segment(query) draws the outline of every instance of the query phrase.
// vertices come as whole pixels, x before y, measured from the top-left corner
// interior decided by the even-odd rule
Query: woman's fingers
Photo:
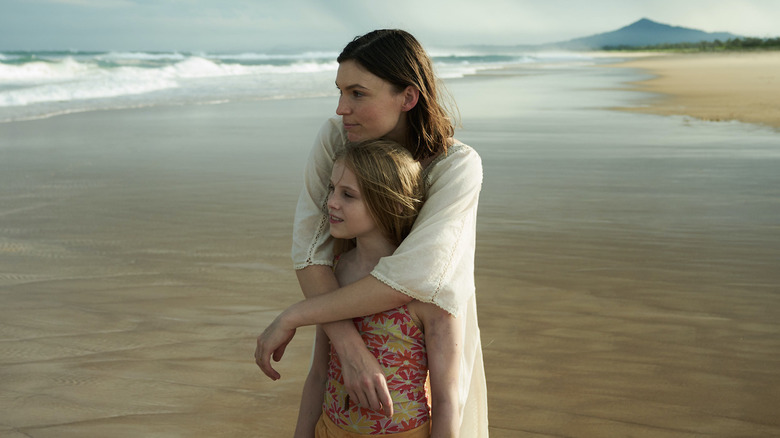
[[[284,344],[278,348],[274,351],[272,356],[274,361],[278,362],[281,360],[286,349],[287,344]]]
[[[388,417],[392,417],[393,413],[393,403],[384,376],[382,375],[374,379],[363,381],[363,385],[356,387],[351,390],[344,388],[348,390],[349,403],[354,403],[365,408],[384,413]],[[344,408],[349,409],[347,402]]]
[[[382,384],[383,388],[377,392],[378,400],[382,407],[382,411],[384,412],[385,416],[389,418],[393,416],[393,405],[392,400],[390,396],[389,389],[387,388],[386,381],[383,380]]]
[[[383,410],[383,406],[379,399],[376,391],[370,391],[366,393],[367,405],[370,409],[376,411],[380,412],[384,411],[386,416],[388,411]]]
[[[345,388],[350,397],[351,403],[356,403],[363,407],[384,413],[389,418],[393,413],[393,406],[386,379],[382,368],[375,357],[361,344],[361,348],[357,350],[361,355],[349,357],[340,355],[342,366],[342,375]]]
[[[255,353],[255,361],[258,366],[263,372],[267,376],[273,380],[277,380],[281,377],[279,373],[271,366],[270,362],[271,352],[267,352],[264,343],[263,334],[257,338],[257,345]]]
[[[275,361],[280,361],[285,351],[286,347],[295,335],[296,329],[286,330],[279,327],[278,318],[276,318],[257,339],[257,344],[255,354],[255,362],[265,375],[274,380],[278,380],[281,376],[271,365],[271,357]]]

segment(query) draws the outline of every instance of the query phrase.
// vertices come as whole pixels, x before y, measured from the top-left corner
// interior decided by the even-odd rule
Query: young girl
[[[295,437],[320,437],[390,436],[399,438],[434,437],[456,437],[460,426],[457,386],[460,352],[458,342],[460,325],[444,310],[434,305],[414,300],[397,308],[353,320],[365,343],[382,366],[393,401],[393,416],[387,417],[381,412],[362,407],[350,398],[341,377],[341,363],[323,331],[318,327],[312,366],[304,388]],[[368,276],[381,258],[392,254],[411,229],[420,207],[423,190],[420,165],[406,149],[394,142],[383,140],[372,140],[349,147],[337,157],[332,170],[327,204],[331,235],[352,247],[336,257],[334,271],[339,284],[343,286]],[[430,413],[425,383],[430,371],[431,409]]]

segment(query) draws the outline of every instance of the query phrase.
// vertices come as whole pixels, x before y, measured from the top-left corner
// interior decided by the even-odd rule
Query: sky
[[[615,30],[645,17],[669,25],[688,27],[710,32],[729,32],[743,36],[780,37],[780,1],[774,0],[472,0],[114,0],[0,0],[0,50],[43,50],[265,52],[297,50],[338,51],[354,37],[378,28],[400,28],[410,31],[429,49],[476,45],[517,45],[550,43]]]

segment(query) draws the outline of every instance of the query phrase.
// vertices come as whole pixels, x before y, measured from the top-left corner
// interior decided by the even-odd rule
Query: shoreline
[[[645,71],[654,77],[629,83],[630,90],[651,93],[655,95],[643,101],[644,106],[619,107],[613,109],[650,114],[688,116],[707,121],[735,121],[768,126],[780,130],[780,106],[777,102],[780,90],[780,51],[765,52],[741,52],[668,54],[647,56],[608,66],[623,68],[637,68]]]

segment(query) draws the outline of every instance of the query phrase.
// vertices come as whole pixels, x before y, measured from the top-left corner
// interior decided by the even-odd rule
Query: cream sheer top
[[[425,168],[426,199],[410,234],[391,256],[382,258],[370,275],[394,289],[422,302],[432,303],[457,316],[463,325],[463,353],[461,360],[459,387],[462,424],[461,437],[488,437],[487,394],[475,298],[474,265],[477,208],[482,181],[482,169],[480,156],[469,146],[457,142]],[[326,121],[319,133],[309,157],[304,174],[304,185],[297,204],[293,234],[292,259],[296,270],[312,265],[333,265],[333,243],[330,237],[326,206],[329,181],[335,154],[346,145],[346,136],[340,117],[336,116]]]

